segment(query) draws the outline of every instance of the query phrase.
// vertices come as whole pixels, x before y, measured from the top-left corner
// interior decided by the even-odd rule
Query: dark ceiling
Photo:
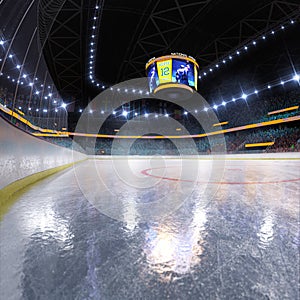
[[[237,83],[236,78],[249,84],[258,84],[291,71],[292,65],[299,69],[300,61],[299,21],[292,27],[278,33],[278,26],[292,20],[299,20],[300,0],[253,0],[249,1],[233,0],[204,0],[200,1],[184,0],[175,0],[165,1],[161,0],[137,1],[112,0],[108,1],[82,0],[66,0],[55,16],[55,22],[47,28],[46,15],[49,19],[49,9],[54,10],[55,6],[51,4],[60,0],[40,1],[40,26],[47,35],[41,37],[45,45],[43,51],[52,77],[58,89],[64,97],[74,97],[81,105],[101,91],[88,80],[89,68],[89,45],[91,41],[91,28],[96,5],[99,5],[99,17],[97,21],[95,77],[106,87],[124,80],[144,76],[144,64],[152,57],[177,52],[185,53],[196,58],[203,72],[220,60],[248,42],[259,37],[273,29],[276,30],[276,35],[253,48],[216,72],[200,80],[200,88],[208,94],[219,89],[221,85],[230,86],[230,82]]]

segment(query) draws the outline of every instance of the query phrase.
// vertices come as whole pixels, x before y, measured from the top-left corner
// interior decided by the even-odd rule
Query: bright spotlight
[[[235,102],[237,100],[234,98],[232,98],[232,101]]]
[[[90,108],[89,113],[92,114],[93,112],[92,108],[91,110]]]
[[[213,108],[216,109],[219,107],[216,105],[214,105]]]
[[[226,104],[225,100],[224,102],[223,100],[222,105],[225,106]]]
[[[247,96],[244,92],[241,97],[242,99],[246,100],[247,98]]]
[[[258,94],[258,91],[256,90],[253,92],[256,94]]]
[[[61,105],[62,108],[66,108],[67,106],[67,104],[63,102]]]
[[[268,85],[268,89],[272,88],[270,87],[272,86]]]
[[[116,111],[111,112],[114,114],[112,115],[116,115]]]
[[[187,115],[189,113],[185,111],[184,114],[185,115]]]
[[[279,82],[282,84],[280,85],[284,85],[285,82],[283,81]]]
[[[136,112],[133,114],[136,116],[139,114]]]
[[[147,118],[149,115],[150,114],[146,113],[143,115]]]
[[[206,108],[205,106],[204,111],[207,112],[208,110],[207,106]]]
[[[298,81],[299,81],[300,77],[298,74],[296,74],[293,76],[293,80]]]
[[[127,117],[128,113],[127,111],[123,111],[122,114],[124,117]]]
[[[0,40],[0,45],[4,45],[4,41],[2,40]]]
[[[167,113],[166,112],[165,117],[169,117],[169,114]]]

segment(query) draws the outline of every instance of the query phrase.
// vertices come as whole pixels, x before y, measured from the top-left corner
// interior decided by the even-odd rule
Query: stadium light
[[[2,40],[0,40],[0,45],[4,45],[4,41]]]
[[[258,94],[258,91],[256,90],[253,92],[256,94]]]
[[[92,108],[91,110],[90,108],[89,113],[92,114],[93,112]]]
[[[148,113],[146,113],[143,115],[147,118],[149,116]]]
[[[189,113],[186,111],[185,110],[184,115],[187,115]]]
[[[139,114],[136,112],[133,114],[136,116]]]
[[[234,98],[232,98],[232,101],[235,102],[237,100]]]
[[[199,112],[197,111],[199,110],[195,110],[195,113]]]
[[[83,110],[81,109],[79,109],[79,113],[82,113]]]
[[[293,76],[293,80],[298,81],[299,81],[300,77],[298,74],[296,74]]]
[[[255,45],[256,45],[256,41],[253,41],[252,44]]]
[[[114,114],[112,115],[116,115],[116,111],[111,112]]]
[[[155,114],[155,118],[158,118],[158,116],[159,115]]]
[[[167,113],[166,112],[165,117],[169,117],[169,114]]]
[[[104,114],[104,112],[105,111],[101,110],[101,114]]]
[[[224,106],[227,104],[224,100],[222,103],[223,107]]]
[[[66,108],[67,106],[67,104],[63,102],[61,105],[62,108]]]
[[[10,53],[9,58],[12,58],[14,56],[11,54]]]
[[[20,70],[21,66],[19,64],[16,66],[18,70],[19,68]]]
[[[123,111],[122,114],[124,117],[127,117],[128,113],[127,111]]]
[[[244,92],[241,97],[242,99],[246,100],[247,98],[247,96]]]
[[[271,87],[270,85],[267,86],[269,90]]]
[[[58,112],[58,109],[55,109],[55,112]]]
[[[203,109],[206,113],[208,110],[208,108],[206,107]]]
[[[214,105],[213,108],[216,109],[219,107],[216,105]]]
[[[284,85],[285,82],[283,81],[279,82],[282,84],[280,85]]]

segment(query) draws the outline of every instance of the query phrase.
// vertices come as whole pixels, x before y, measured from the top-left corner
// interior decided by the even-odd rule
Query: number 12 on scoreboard
[[[157,62],[157,67],[159,80],[160,84],[162,83],[171,82],[172,80],[172,60],[170,59],[168,60]]]

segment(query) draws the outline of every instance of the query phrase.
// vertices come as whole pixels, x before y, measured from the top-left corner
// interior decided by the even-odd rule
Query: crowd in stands
[[[210,153],[221,152],[234,153],[238,151],[245,151],[245,144],[249,143],[270,142],[274,142],[274,145],[265,150],[274,152],[278,151],[282,152],[287,151],[300,151],[299,143],[300,133],[297,127],[291,128],[287,127],[283,127],[275,126],[244,130],[236,132],[228,133],[223,136],[219,135],[215,135],[209,138],[197,138],[193,139],[194,145],[187,143],[185,139],[176,139],[176,147],[172,141],[167,139],[139,139],[135,141],[128,139],[121,139],[101,138],[94,140],[87,138],[81,139],[80,151],[84,151],[89,154],[96,154],[103,155],[107,154],[128,155],[176,155],[180,154],[184,155],[195,154],[195,148],[198,153]],[[228,120],[228,124],[222,127],[212,127],[211,131],[229,128],[294,116],[299,114],[299,109],[287,112],[269,115],[268,112],[274,111],[290,107],[299,105],[300,95],[300,88],[272,95],[272,91],[268,91],[260,95],[252,95],[250,99],[237,101],[223,106],[219,106],[215,112],[220,122]],[[200,134],[205,132],[196,119],[191,116],[187,116],[182,113],[180,119],[176,118],[179,123],[191,134]],[[109,134],[116,134],[115,129],[121,128],[128,120],[123,117],[116,117],[112,116],[100,129],[100,133]],[[42,128],[51,128],[50,123],[55,126],[57,125],[55,116],[41,117],[40,112],[37,114],[27,112],[24,117],[34,124],[38,121]],[[45,137],[46,140],[64,147],[70,148],[75,146],[71,138],[49,138]],[[13,94],[0,87],[0,103],[9,107],[11,101],[13,101]],[[32,128],[24,124],[18,120],[1,112],[4,117],[8,119],[16,126],[23,130],[33,132]],[[142,117],[135,120],[137,126],[147,127],[147,123],[155,122]],[[14,100],[16,105],[26,104],[26,97],[24,96]],[[40,98],[32,96],[31,100],[33,105],[39,105]],[[90,122],[97,122],[97,116],[91,116]],[[170,132],[170,135],[181,135],[173,127],[174,132]],[[170,120],[172,117],[172,113],[170,113]],[[126,133],[130,136],[130,131]]]
[[[239,132],[230,133],[223,135],[217,135],[209,138],[179,139],[159,139],[155,138],[125,139],[99,138],[91,140],[83,139],[81,144],[88,154],[105,155],[189,155],[202,154],[225,153],[236,153],[250,151],[244,145],[248,143],[275,142],[273,146],[268,147],[267,149],[264,148],[260,151],[275,152],[300,151],[300,129],[297,127],[271,128],[246,130]]]

